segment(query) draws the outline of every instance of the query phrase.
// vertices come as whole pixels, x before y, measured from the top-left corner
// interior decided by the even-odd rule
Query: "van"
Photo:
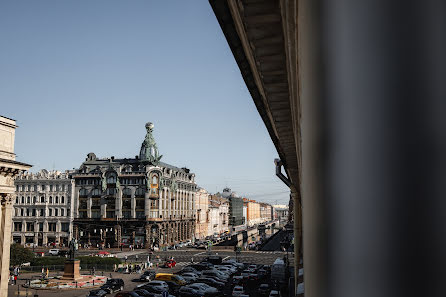
[[[285,282],[286,278],[286,268],[284,260],[280,258],[277,258],[271,267],[271,279],[272,281],[276,281],[280,283]]]
[[[157,273],[155,277],[155,280],[166,281],[172,282],[180,286],[186,285],[187,283],[184,278],[178,275],[176,275],[168,273]]]

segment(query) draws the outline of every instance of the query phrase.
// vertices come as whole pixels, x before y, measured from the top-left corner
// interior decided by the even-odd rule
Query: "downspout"
[[[301,224],[301,218],[302,214],[301,207],[301,201],[300,194],[295,186],[291,182],[287,177],[282,174],[281,169],[283,163],[279,158],[274,160],[276,167],[276,176],[286,184],[290,188],[291,194],[291,198],[293,202],[293,210],[294,244],[294,292],[297,296],[297,291],[299,279],[299,266],[300,262],[301,242],[302,231]]]

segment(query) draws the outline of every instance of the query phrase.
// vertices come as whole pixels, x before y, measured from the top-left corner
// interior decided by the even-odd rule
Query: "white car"
[[[276,290],[272,290],[269,295],[269,297],[281,297],[281,296],[280,292]]]
[[[245,294],[244,290],[242,286],[235,286],[232,292],[232,296],[238,296],[243,295]]]
[[[59,253],[59,249],[50,249],[48,252],[49,254],[53,256],[57,256]]]

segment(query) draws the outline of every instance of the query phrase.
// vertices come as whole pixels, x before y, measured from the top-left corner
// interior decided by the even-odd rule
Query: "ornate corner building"
[[[102,159],[97,158],[94,153],[89,153],[86,160],[77,171],[71,175],[75,182],[74,199],[75,203],[74,210],[73,236],[77,238],[81,244],[88,244],[115,247],[134,245],[148,247],[158,247],[193,238],[195,227],[195,197],[197,190],[197,186],[194,180],[195,175],[186,168],[180,168],[161,162],[157,146],[152,133],[154,127],[152,123],[146,123],[147,134],[141,146],[140,154],[134,158],[117,159],[113,157]]]
[[[14,145],[16,124],[15,120],[0,116],[0,200],[1,204],[0,209],[0,290],[0,296],[8,296],[8,290],[9,268],[10,252],[9,254],[10,247],[11,231],[12,213],[14,198],[14,190],[15,192],[14,181],[15,177],[21,173],[31,168],[31,165],[15,161]]]

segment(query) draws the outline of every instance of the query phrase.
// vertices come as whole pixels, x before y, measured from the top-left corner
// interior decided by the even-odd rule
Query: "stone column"
[[[115,214],[117,218],[122,218],[122,191],[118,186],[117,191],[117,195],[115,203]]]
[[[171,197],[172,199],[172,194],[169,188],[167,191],[167,196],[168,202],[167,200],[168,206],[168,216],[169,220],[171,219],[171,215],[172,203]]]
[[[115,225],[114,227],[116,234],[116,242],[115,247],[119,248],[121,246],[122,240],[122,230],[120,225]]]
[[[0,267],[1,271],[0,276],[0,296],[8,296],[8,283],[9,275],[10,253],[11,230],[12,220],[12,210],[13,198],[11,194],[2,194],[1,198],[0,221]]]
[[[135,190],[136,189],[132,188],[131,201],[131,218],[136,218],[136,205]]]
[[[145,194],[145,215],[146,219],[150,218],[150,206],[151,200],[149,198],[150,195],[147,191]]]

